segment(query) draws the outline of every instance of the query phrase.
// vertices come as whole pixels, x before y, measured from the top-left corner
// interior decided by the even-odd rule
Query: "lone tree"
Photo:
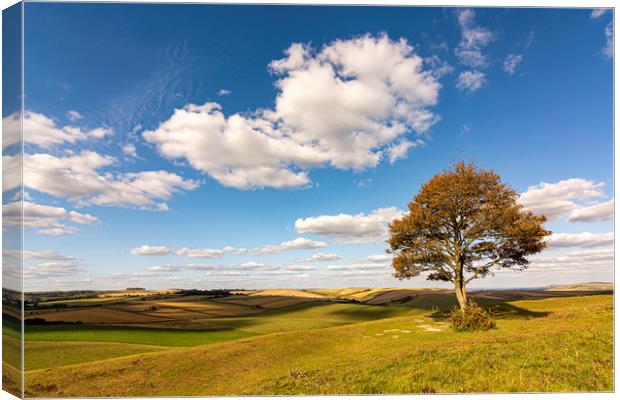
[[[394,254],[392,264],[397,278],[404,279],[418,276],[424,272],[429,272],[427,279],[454,283],[457,300],[462,311],[467,305],[466,285],[475,279],[493,275],[496,268],[523,270],[528,267],[529,262],[526,257],[541,251],[546,245],[544,238],[552,233],[542,227],[547,217],[535,215],[525,209],[517,202],[518,194],[510,187],[500,181],[499,175],[492,170],[479,169],[475,164],[461,161],[455,164],[452,169],[439,173],[424,185],[408,207],[410,212],[389,224],[389,252]]]

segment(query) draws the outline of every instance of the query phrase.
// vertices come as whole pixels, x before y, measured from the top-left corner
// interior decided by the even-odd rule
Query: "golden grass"
[[[21,374],[19,369],[14,367],[3,361],[2,366],[2,390],[3,390],[17,397],[22,397],[21,392]]]
[[[43,371],[33,371],[26,374],[27,395],[31,397],[133,396],[325,394],[380,393],[551,391],[609,391],[613,389],[613,296],[591,296],[514,302],[508,305],[516,312],[499,319],[497,329],[484,332],[458,333],[446,328],[445,324],[428,316],[410,315],[323,329],[273,334],[186,349],[177,349]]]

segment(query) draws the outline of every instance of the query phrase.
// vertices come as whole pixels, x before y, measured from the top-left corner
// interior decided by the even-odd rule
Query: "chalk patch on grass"
[[[422,325],[418,325],[418,327],[427,331],[432,332],[439,332],[443,330],[443,328],[436,328],[429,325],[424,324]]]

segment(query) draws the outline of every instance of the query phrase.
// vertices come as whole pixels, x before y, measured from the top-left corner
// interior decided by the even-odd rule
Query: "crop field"
[[[490,291],[471,293],[476,301],[491,308],[498,327],[486,332],[456,332],[450,328],[444,312],[457,304],[451,291],[435,289],[345,288],[341,289],[238,291],[227,293],[135,293],[95,298],[118,300],[111,303],[91,301],[54,309],[43,301],[28,308],[25,330],[25,381],[27,397],[139,396],[397,393],[436,393],[534,391],[613,391],[612,325],[614,296],[610,292],[528,291]],[[8,386],[18,377],[19,354],[5,354],[3,379]],[[4,348],[17,348],[19,326],[3,325]]]

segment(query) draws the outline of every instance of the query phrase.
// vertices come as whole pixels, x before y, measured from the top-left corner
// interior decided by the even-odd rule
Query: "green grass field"
[[[436,310],[448,308],[454,299],[444,293],[431,294],[374,306],[363,304],[314,301],[236,318],[203,318],[191,324],[210,328],[197,330],[154,327],[57,325],[26,326],[26,395],[30,397],[238,395],[409,393],[430,393],[552,391],[613,391],[613,295],[565,297],[505,302],[491,299],[487,303],[500,303],[495,310],[497,328],[486,332],[456,333]]]

